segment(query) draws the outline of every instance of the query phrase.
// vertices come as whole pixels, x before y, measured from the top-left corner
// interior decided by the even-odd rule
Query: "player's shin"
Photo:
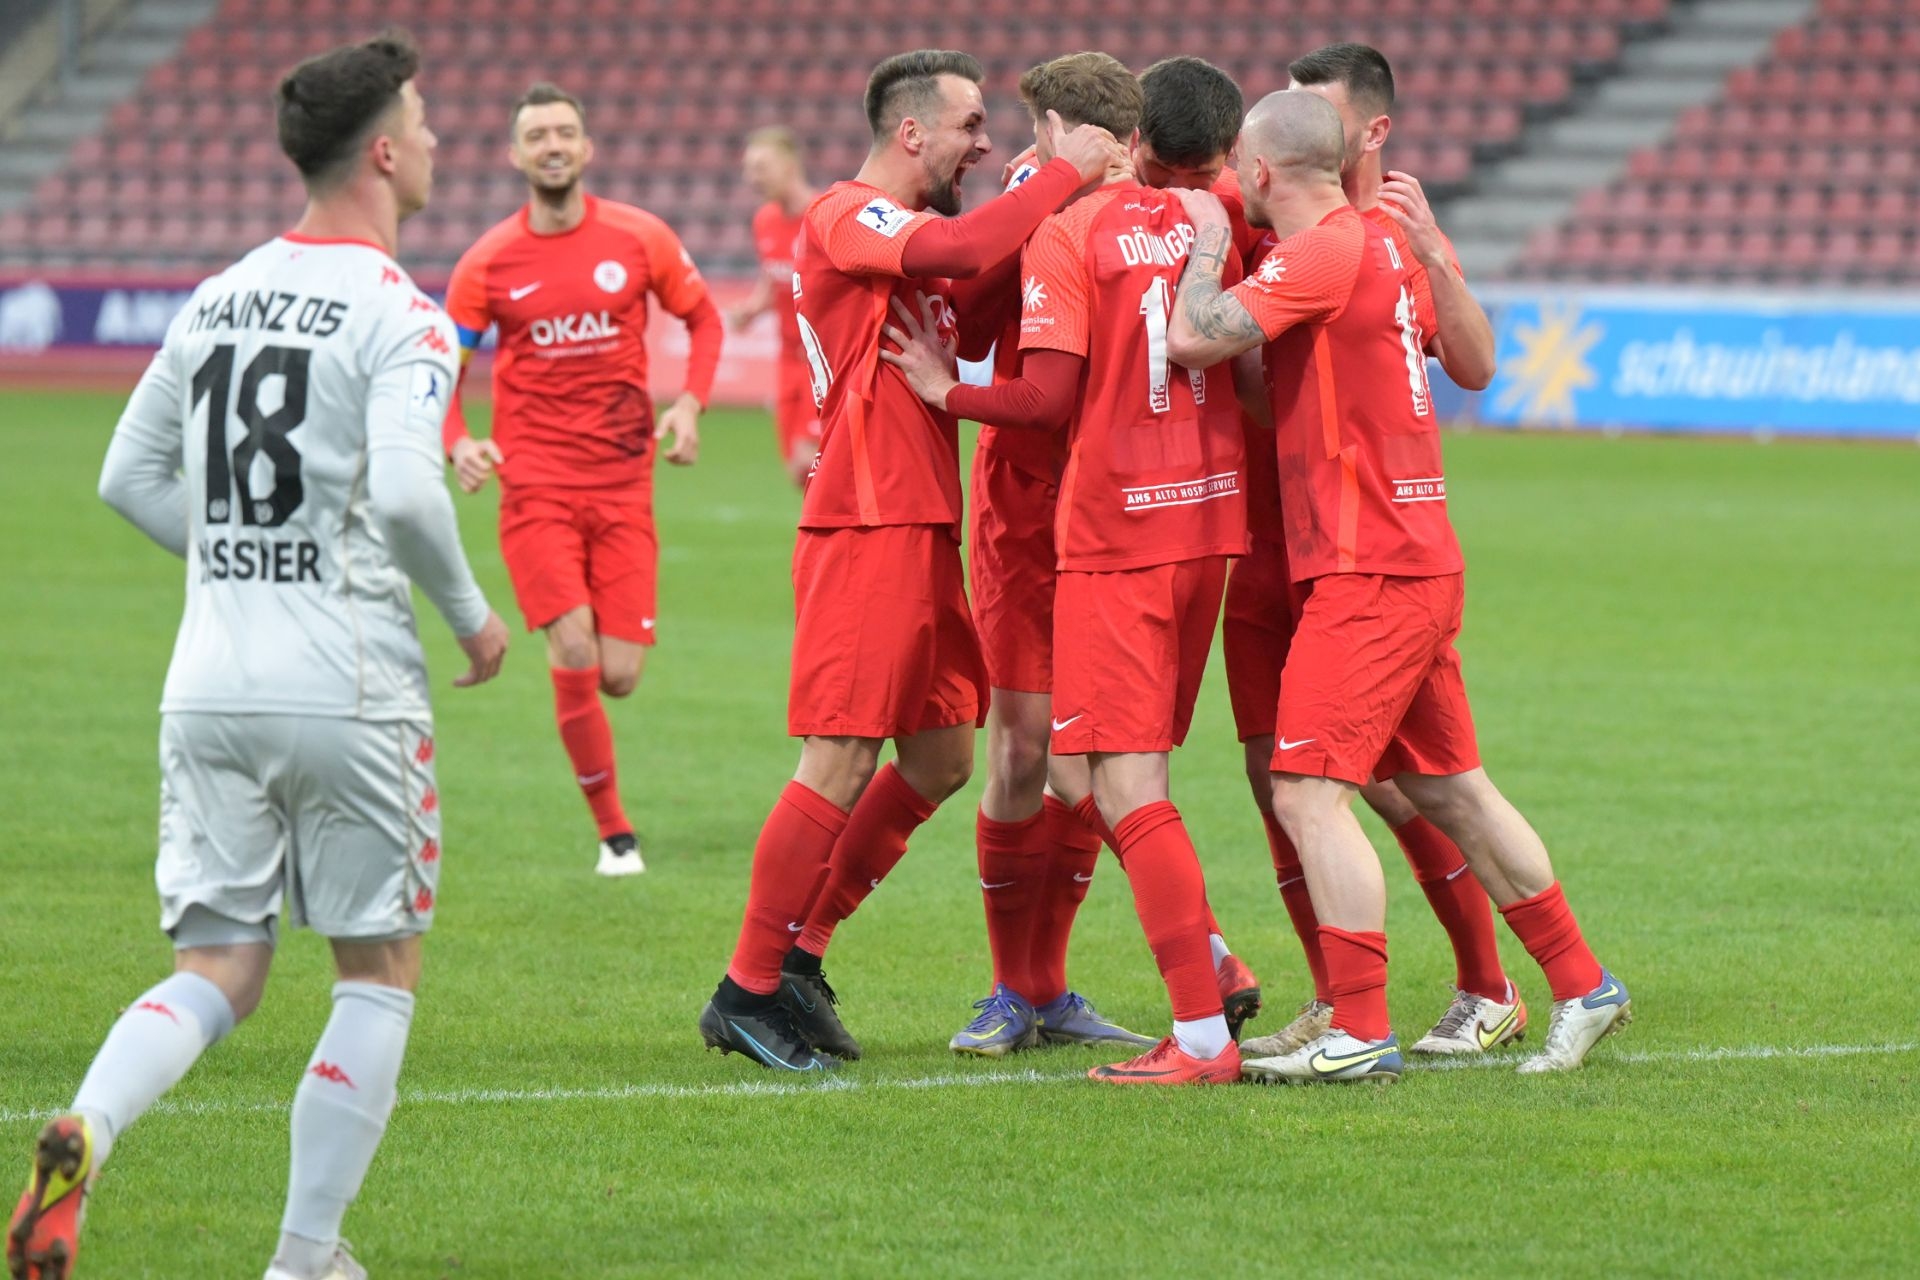
[[[1509,1002],[1511,992],[1499,957],[1490,900],[1455,844],[1427,819],[1418,816],[1394,828],[1394,834],[1435,914],[1447,933],[1456,959],[1456,988],[1494,1001]]]
[[[137,998],[114,1024],[75,1096],[73,1110],[87,1117],[93,1129],[95,1167],[104,1162],[115,1139],[190,1069],[204,1051],[232,1030],[236,1020],[232,1005],[217,985],[199,974],[181,970]]]
[[[1196,853],[1176,807],[1161,800],[1135,809],[1120,820],[1115,829],[1138,915],[1168,990],[1173,1008],[1175,1037],[1182,1051],[1198,1060],[1218,1058],[1231,1042],[1208,942],[1208,910],[1203,876]]]
[[[578,783],[591,810],[601,839],[633,830],[619,798],[612,731],[601,700],[601,669],[597,666],[580,669],[550,668],[555,695],[556,717],[561,738]]]
[[[852,914],[903,857],[911,834],[934,813],[937,804],[920,795],[891,763],[877,772],[848,817],[845,829],[833,845],[828,881],[809,915],[796,945],[816,958],[824,954],[836,925]]]
[[[1315,1001],[1331,1004],[1326,965],[1319,939],[1319,925],[1298,853],[1275,818],[1263,809],[1261,816],[1265,827],[1279,892],[1293,928],[1300,942],[1313,984]]]
[[[1005,986],[1033,1003],[1044,1003],[1062,993],[1058,990],[1038,992],[1028,960],[1038,925],[1038,914],[1051,888],[1044,811],[1020,822],[1003,822],[990,818],[983,809],[976,818],[976,853],[995,983]]]
[[[1576,999],[1593,990],[1602,981],[1602,968],[1585,941],[1579,925],[1564,897],[1560,884],[1556,881],[1541,893],[1500,908],[1507,923],[1545,973],[1555,1001]]]
[[[1050,794],[1042,801],[1046,846],[1044,886],[1034,916],[1027,961],[1036,1003],[1044,1004],[1067,991],[1067,953],[1074,920],[1090,888],[1102,845],[1098,832],[1088,826],[1074,809]]]
[[[746,910],[727,978],[746,994],[770,998],[779,987],[782,962],[821,891],[834,845],[848,824],[849,815],[805,784],[789,781],[764,824],[755,847]]]
[[[333,988],[333,1011],[295,1095],[291,1119],[291,1170],[281,1238],[273,1265],[296,1277],[323,1275],[337,1250],[343,1217],[357,1196],[378,1147],[397,1098],[397,1085],[415,1007],[411,992],[369,982],[340,981]]]

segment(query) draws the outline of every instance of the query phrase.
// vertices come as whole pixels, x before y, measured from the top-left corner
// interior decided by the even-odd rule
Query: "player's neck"
[[[1317,225],[1331,213],[1352,203],[1341,188],[1327,186],[1299,192],[1270,201],[1268,209],[1271,227],[1277,237],[1283,239]]]
[[[808,184],[801,182],[794,185],[776,202],[787,217],[797,217],[812,203],[816,193]]]
[[[897,152],[871,152],[853,180],[880,189],[899,207],[917,212],[924,209],[927,203],[924,187],[924,172],[917,160]]]
[[[1379,191],[1383,180],[1380,154],[1377,150],[1365,153],[1359,163],[1349,172],[1342,175],[1343,187],[1348,200],[1357,210],[1365,211],[1379,204]]]
[[[585,194],[580,184],[576,183],[562,193],[532,192],[529,202],[529,227],[537,235],[556,235],[571,231],[581,225],[587,215]]]
[[[317,240],[361,241],[377,245],[391,257],[397,257],[399,215],[389,193],[349,189],[310,198],[301,217],[292,230],[293,234]]]

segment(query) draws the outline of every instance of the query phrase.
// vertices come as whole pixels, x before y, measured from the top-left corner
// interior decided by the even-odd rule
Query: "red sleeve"
[[[1351,295],[1365,240],[1364,223],[1357,235],[1345,229],[1313,227],[1279,243],[1244,280],[1227,290],[1256,319],[1269,341],[1295,325],[1328,319],[1338,313]]]
[[[944,407],[958,417],[1003,427],[1054,430],[1067,424],[1078,397],[1085,356],[1044,348],[1029,350],[1024,357],[1021,377],[986,388],[962,384],[949,390]]]
[[[704,409],[709,402],[724,339],[724,324],[720,314],[709,297],[703,293],[691,311],[681,317],[688,327],[690,344],[684,390],[694,395]]]
[[[1019,308],[1021,258],[1015,252],[980,276],[953,282],[952,300],[959,326],[959,357],[972,362],[983,359]]]
[[[1049,219],[1031,239],[1023,259],[1027,282],[1023,287],[1020,345],[1023,351],[1050,349],[1084,357],[1090,353],[1090,285],[1085,264],[1084,241],[1076,233],[1069,214]]]
[[[932,219],[911,229],[901,260],[904,274],[914,277],[947,277],[956,279],[976,276],[1018,250],[1045,218],[1062,206],[1082,184],[1077,169],[1067,160],[1056,158],[1014,191],[991,200],[978,209],[956,218]]]

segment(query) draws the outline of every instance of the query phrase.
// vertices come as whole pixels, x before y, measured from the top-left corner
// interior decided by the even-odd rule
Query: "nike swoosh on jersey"
[[[1085,713],[1081,713],[1064,720],[1055,719],[1051,721],[1053,731],[1058,732],[1063,730],[1083,717]]]
[[[509,290],[509,299],[515,301],[520,300],[542,287],[543,282],[538,282]]]
[[[1317,741],[1317,737],[1290,742],[1282,736],[1277,745],[1278,749],[1282,751],[1294,749],[1308,744]]]

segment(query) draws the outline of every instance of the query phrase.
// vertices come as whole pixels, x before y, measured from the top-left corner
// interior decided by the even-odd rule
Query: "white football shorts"
[[[157,885],[162,904],[161,925],[181,946],[272,939],[276,917],[331,939],[377,941],[416,935],[429,928],[437,895],[441,829],[431,721],[372,721],[299,715],[171,713],[162,716],[160,740],[161,796]],[[254,927],[222,930],[219,921]]]

